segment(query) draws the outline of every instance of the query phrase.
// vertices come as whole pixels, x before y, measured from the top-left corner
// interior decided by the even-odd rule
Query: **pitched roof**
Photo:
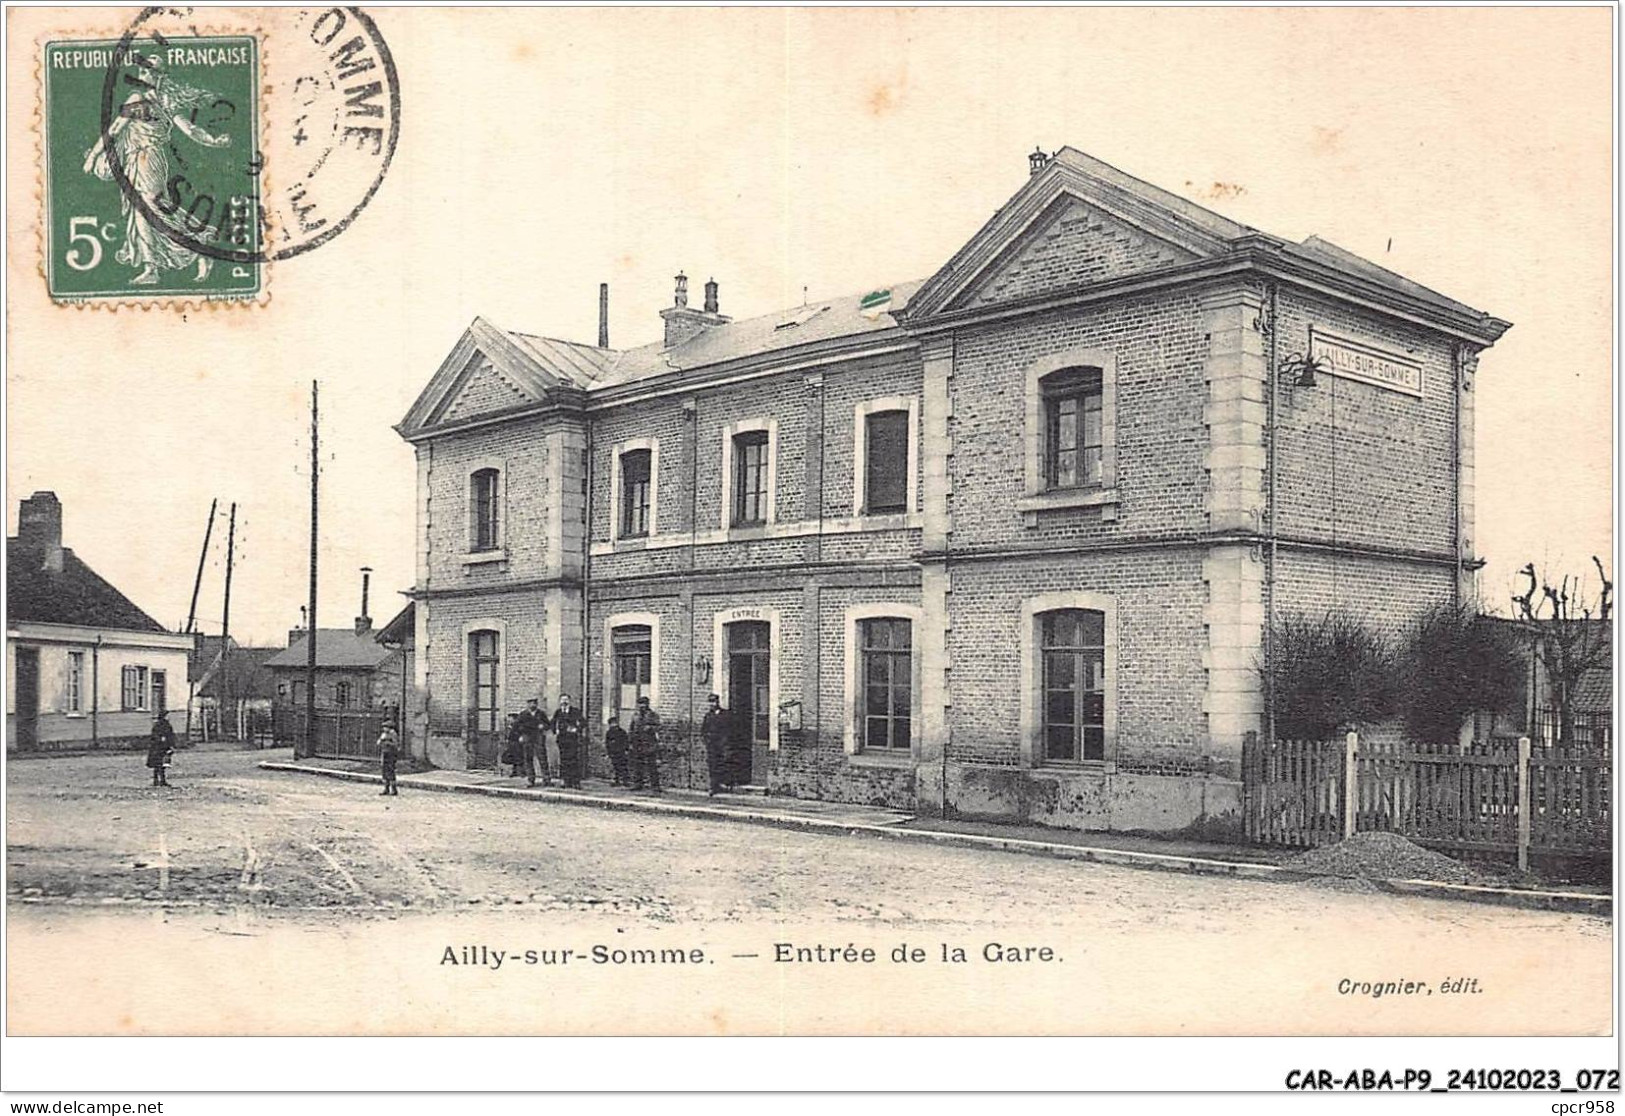
[[[164,632],[168,631],[95,572],[68,548],[62,548],[62,567],[59,572],[45,568],[41,550],[8,537],[6,603],[9,622],[23,621],[142,632]]]
[[[411,641],[415,635],[415,602],[409,601],[396,616],[375,633],[374,639],[381,644],[400,644]]]
[[[231,694],[238,698],[270,698],[275,693],[275,679],[267,664],[273,658],[282,653],[282,649],[241,647],[232,641],[229,656]],[[213,654],[206,654],[197,684],[197,692],[203,696],[218,696],[222,686],[224,672],[218,637],[211,637]]]
[[[376,641],[371,629],[358,634],[351,628],[341,629],[319,629],[317,633],[316,662],[319,668],[375,669],[394,653]],[[301,637],[266,661],[265,666],[272,669],[303,668],[307,665],[307,640]]]

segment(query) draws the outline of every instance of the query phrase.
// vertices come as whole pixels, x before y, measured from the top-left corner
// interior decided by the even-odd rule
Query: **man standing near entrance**
[[[646,786],[655,794],[662,794],[658,769],[658,735],[661,718],[652,710],[648,696],[642,696],[637,699],[637,706],[629,735],[631,744],[633,767],[633,791],[642,790]]]
[[[527,708],[520,713],[516,724],[519,734],[522,758],[528,786],[536,786],[537,764],[541,769],[543,787],[552,785],[542,734],[548,719],[540,710],[537,698],[527,700]]]
[[[556,738],[559,752],[559,766],[561,778],[567,788],[581,788],[583,758],[582,743],[586,728],[585,719],[580,711],[573,708],[570,695],[564,693],[560,698],[560,705],[548,724]]]
[[[706,752],[709,781],[709,794],[713,796],[725,788],[731,790],[734,782],[733,766],[728,753],[729,741],[728,713],[721,708],[719,695],[711,692],[708,696],[708,708],[702,720],[701,733]]]

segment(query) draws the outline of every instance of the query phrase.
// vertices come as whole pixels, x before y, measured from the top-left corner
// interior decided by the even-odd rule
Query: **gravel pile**
[[[1371,879],[1416,879],[1452,883],[1471,883],[1474,878],[1470,869],[1459,861],[1423,848],[1396,834],[1380,832],[1357,833],[1338,843],[1310,850],[1288,861],[1286,866],[1299,870],[1340,877]]]

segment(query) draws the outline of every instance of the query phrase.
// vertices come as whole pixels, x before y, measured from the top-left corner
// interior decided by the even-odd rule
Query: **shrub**
[[[1510,711],[1518,700],[1524,669],[1515,632],[1476,615],[1472,609],[1456,604],[1440,604],[1422,616],[1409,630],[1399,663],[1399,704],[1409,735],[1422,742],[1444,744],[1456,741],[1463,719],[1476,710]]]
[[[1395,711],[1394,658],[1385,640],[1362,621],[1342,612],[1331,612],[1320,617],[1292,616],[1279,621],[1272,634],[1272,661],[1262,670],[1273,694],[1277,736],[1290,739],[1326,740],[1360,725],[1378,722]]]

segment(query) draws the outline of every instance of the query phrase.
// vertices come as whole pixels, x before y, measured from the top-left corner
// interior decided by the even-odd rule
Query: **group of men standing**
[[[570,695],[562,695],[558,709],[550,716],[541,710],[538,699],[530,699],[522,712],[509,715],[508,746],[501,759],[512,766],[512,776],[527,775],[527,786],[553,785],[544,733],[553,732],[557,744],[559,774],[564,787],[579,788],[585,771],[587,724],[584,715],[572,705]],[[611,764],[613,785],[662,793],[658,763],[661,720],[646,697],[639,697],[629,727],[623,728],[618,715],[610,717],[603,741]],[[717,694],[710,694],[700,731],[706,750],[710,794],[731,791],[749,781],[751,763],[748,734],[742,741]]]
[[[585,766],[583,743],[586,733],[586,720],[581,712],[573,707],[570,695],[561,695],[559,708],[550,716],[541,710],[538,699],[530,699],[525,709],[516,715],[511,715],[505,761],[511,764],[516,778],[522,771],[527,777],[527,786],[537,786],[539,773],[543,787],[552,785],[552,774],[543,733],[553,732],[557,744],[559,774],[564,787],[580,788]]]

